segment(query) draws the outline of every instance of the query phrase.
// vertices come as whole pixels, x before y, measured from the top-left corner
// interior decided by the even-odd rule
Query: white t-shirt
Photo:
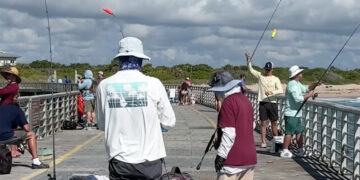
[[[136,70],[125,70],[118,72],[112,76],[101,81],[96,90],[96,110],[99,129],[105,131],[105,142],[106,150],[109,156],[109,160],[113,158],[128,163],[141,163],[147,161],[153,161],[162,158],[166,156],[165,148],[160,124],[165,128],[169,128],[174,127],[176,122],[175,115],[170,103],[165,89],[162,83],[156,78],[147,76]]]

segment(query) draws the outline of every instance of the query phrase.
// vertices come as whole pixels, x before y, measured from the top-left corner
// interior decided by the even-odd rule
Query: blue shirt
[[[0,106],[0,141],[4,141],[10,139],[14,134],[14,129],[18,127],[18,126],[22,127],[27,124],[28,124],[27,120],[26,120],[24,112],[18,107],[14,105],[3,105],[5,106]]]
[[[243,89],[246,85],[244,81],[242,80],[241,80],[238,85],[241,87],[241,92],[244,93],[245,93],[245,90]]]
[[[294,117],[301,105],[304,100],[304,95],[308,90],[308,88],[303,85],[299,82],[294,80],[291,80],[288,84],[286,91],[285,98],[286,96],[285,109],[285,113],[284,111],[285,116],[290,116]],[[302,115],[301,110],[297,115],[297,117],[301,117]]]
[[[79,90],[83,90],[83,91],[82,95],[84,100],[92,100],[94,99],[94,95],[90,90],[92,83],[93,83],[91,79],[84,79],[82,83],[80,82],[78,85]]]
[[[71,79],[70,78],[66,78],[65,81],[66,84],[71,84]]]

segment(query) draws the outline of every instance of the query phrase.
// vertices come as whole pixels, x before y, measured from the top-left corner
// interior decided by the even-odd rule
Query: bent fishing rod
[[[49,16],[47,2],[47,0],[44,0],[45,4],[46,16],[47,16],[48,30],[49,44],[50,62],[50,71],[51,77],[50,75],[51,81],[51,96],[53,100],[54,88],[54,81],[52,80],[53,76],[53,69],[52,65],[53,61],[52,48],[51,33]],[[49,174],[48,175],[48,180],[56,180],[56,171],[55,154],[55,129],[54,120],[52,120],[52,135],[53,145],[52,143],[53,149],[53,175]]]
[[[262,40],[264,35],[268,28],[277,10],[280,5],[280,4],[282,1],[283,0],[279,0],[279,1],[272,14],[269,20],[266,25],[264,30],[261,35],[250,57],[250,59],[248,63],[251,63],[252,59],[254,56],[258,47],[260,44],[261,40]],[[267,95],[266,95],[268,100],[270,103],[273,110],[275,111],[275,108],[274,108],[272,103],[271,102],[270,97]],[[265,86],[264,85],[260,78],[259,81],[267,90],[267,87]]]
[[[321,83],[321,81],[325,76],[326,74],[330,69],[332,65],[335,61],[339,55],[345,47],[352,37],[357,31],[360,26],[360,25],[359,23],[350,35],[342,47],[338,52],[323,74],[322,75],[317,82],[317,85]],[[306,103],[308,99],[309,98],[305,99],[304,100],[299,108],[296,113],[294,117],[296,117],[301,110],[305,103]],[[315,86],[313,90],[315,90],[316,86]]]
[[[256,51],[261,41],[262,40],[265,33],[269,26],[272,19],[273,19],[274,15],[276,12],[282,0],[279,0],[279,1],[270,18],[267,24],[266,25],[264,30],[257,43],[253,52],[250,57],[250,62],[251,62],[253,57],[254,57]]]

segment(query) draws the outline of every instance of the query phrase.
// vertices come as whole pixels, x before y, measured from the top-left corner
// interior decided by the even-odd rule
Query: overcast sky
[[[118,42],[121,38],[120,29],[123,29],[125,36],[134,36],[139,38],[143,41],[145,53],[152,58],[151,63],[156,66],[161,65],[169,66],[186,63],[195,64],[207,64],[214,67],[219,67],[227,64],[236,65],[245,65],[244,49],[252,52],[278,1],[274,0],[106,0],[48,0],[48,4],[52,34],[54,61],[65,64],[76,63],[109,64],[118,51]],[[355,0],[282,0],[281,4],[253,59],[253,65],[262,66],[267,61],[273,61],[276,66],[287,67],[294,64],[311,67],[326,67],[334,57],[351,32],[360,21],[360,3]],[[49,51],[47,25],[44,0],[0,0],[0,50],[21,56],[19,62],[29,62],[40,59],[49,59]],[[343,69],[349,69],[360,68],[360,35],[358,32],[349,43],[334,65]],[[115,13],[116,18],[106,14],[102,10],[105,6]],[[277,36],[271,40],[271,32],[275,27],[278,31]]]

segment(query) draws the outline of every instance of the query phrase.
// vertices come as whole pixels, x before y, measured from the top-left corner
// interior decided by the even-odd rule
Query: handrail
[[[302,113],[302,119],[305,123],[306,129],[304,133],[305,137],[305,149],[307,154],[317,158],[321,161],[327,163],[331,167],[337,170],[342,174],[351,174],[353,179],[360,179],[360,109],[345,106],[330,102],[323,102],[310,100],[304,105]],[[208,87],[193,86],[191,89],[192,94],[194,94],[196,98],[196,103],[204,105],[214,109],[215,101],[214,93],[207,91]],[[246,95],[252,104],[257,129],[260,129],[259,110],[259,105],[256,92],[248,92]],[[284,132],[285,124],[284,120],[285,98],[284,96],[277,96],[277,103],[279,111],[279,119],[278,124],[280,131]],[[177,89],[178,85],[165,85],[165,89]],[[176,91],[176,96],[179,94]],[[270,129],[267,130],[271,133]]]
[[[77,119],[77,96],[79,93],[79,91],[73,91],[71,92],[66,92],[51,94],[32,96],[26,96],[18,98],[19,105],[25,113],[26,118],[31,127],[32,131],[34,131],[39,138],[43,138],[47,136],[52,132],[52,128],[54,127],[55,132],[59,131],[62,126],[63,122],[67,119]],[[56,124],[52,127],[52,122]]]
[[[20,91],[23,90],[30,90],[43,91],[52,92],[50,91],[57,92],[65,92],[78,90],[78,86],[77,84],[73,84],[55,83],[20,83],[19,86]],[[0,88],[6,86],[6,83],[0,83]]]

